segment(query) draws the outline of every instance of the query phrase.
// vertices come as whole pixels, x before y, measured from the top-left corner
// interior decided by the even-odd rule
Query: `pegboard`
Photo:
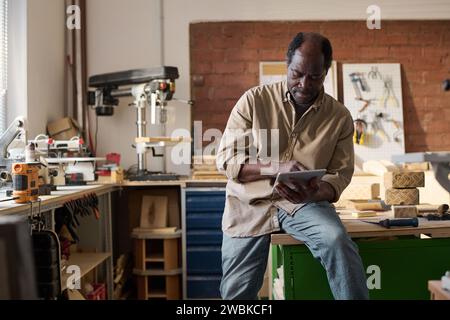
[[[363,162],[371,160],[391,160],[391,156],[405,153],[403,108],[401,76],[401,64],[343,64],[343,82],[344,104],[350,110],[354,120],[364,120],[356,123],[365,127],[364,134],[361,139],[354,139],[355,143],[356,167],[361,169]]]

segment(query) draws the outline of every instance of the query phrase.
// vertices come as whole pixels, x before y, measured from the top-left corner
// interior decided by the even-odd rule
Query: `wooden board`
[[[419,236],[423,234],[429,235],[433,238],[450,238],[450,221],[427,221],[426,219],[420,218],[419,228],[406,227],[402,228],[394,228],[388,229],[375,225],[366,223],[356,219],[351,220],[351,219],[346,220],[342,219],[344,225],[347,231],[352,238],[390,237],[394,236],[411,235]],[[272,240],[272,244],[285,245],[292,245],[301,244],[303,243],[286,234],[274,234],[271,236]],[[377,219],[366,219],[372,221],[377,221]]]
[[[443,289],[441,281],[429,281],[428,284],[428,289],[430,292],[431,296],[431,300],[450,300],[450,292]]]
[[[155,229],[162,228],[166,228],[168,223],[168,198],[164,196],[151,196],[147,195],[142,198],[141,216],[140,219],[140,228]]]
[[[74,265],[80,267],[81,274],[81,278],[82,278],[92,271],[98,266],[112,256],[110,253],[76,253],[71,255],[69,260],[66,266]],[[73,274],[69,274],[63,271],[62,274],[62,290],[65,290],[67,287],[67,279]]]

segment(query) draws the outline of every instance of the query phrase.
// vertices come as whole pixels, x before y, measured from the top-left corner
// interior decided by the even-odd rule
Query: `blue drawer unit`
[[[186,189],[186,224],[187,294],[187,298],[196,299],[201,299],[220,298],[220,294],[219,287],[222,274],[221,265],[221,247],[223,234],[221,228],[222,218],[225,202],[225,189],[200,188]]]
[[[220,286],[221,276],[187,276],[187,293],[188,297],[192,299],[213,298],[220,298]]]
[[[207,274],[221,274],[221,247],[197,246],[188,246],[187,251],[187,266],[188,274],[194,274],[198,275]]]

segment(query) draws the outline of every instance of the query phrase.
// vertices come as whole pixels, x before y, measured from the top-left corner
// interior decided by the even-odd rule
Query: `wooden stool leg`
[[[138,296],[138,300],[148,300],[148,281],[146,276],[140,276],[138,277],[137,278]]]

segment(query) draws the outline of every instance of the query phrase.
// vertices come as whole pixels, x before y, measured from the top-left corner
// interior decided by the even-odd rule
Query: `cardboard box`
[[[387,172],[384,177],[384,184],[386,189],[390,189],[395,188],[395,189],[414,188],[419,188],[425,186],[425,176],[424,172]]]
[[[75,119],[69,118],[65,118],[52,122],[47,125],[47,130],[50,137],[56,140],[60,140],[65,141],[69,140],[80,135],[80,129],[78,124]]]
[[[418,208],[415,206],[393,206],[392,209],[395,218],[414,218],[418,216]]]
[[[386,192],[386,204],[395,206],[398,205],[418,205],[419,203],[419,190],[417,189],[387,189]]]

